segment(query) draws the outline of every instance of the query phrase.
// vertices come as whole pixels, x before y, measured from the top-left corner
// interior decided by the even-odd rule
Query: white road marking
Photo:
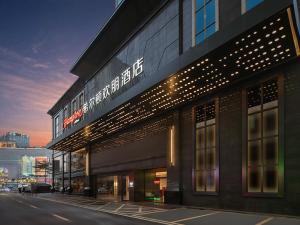
[[[144,217],[137,215],[130,215],[123,213],[115,212],[112,210],[101,209],[101,208],[110,204],[112,203],[108,203],[104,205],[99,207],[99,209],[95,208],[91,208],[89,209],[94,210],[100,212],[105,212],[110,214],[119,215],[125,217],[138,219],[140,220],[153,222],[162,224],[171,225],[182,225],[177,223],[161,220],[149,218]],[[42,199],[44,199],[43,200],[55,202],[59,203],[73,206],[82,208],[86,208],[85,206],[81,205],[76,205],[69,202],[63,201],[59,201],[52,199],[40,197],[37,198]],[[163,211],[168,211],[166,210],[165,210]]]
[[[143,212],[142,211],[142,207],[140,206],[138,210],[139,213]]]
[[[261,221],[255,225],[261,225],[265,224],[274,219],[273,217],[270,217],[266,219]]]
[[[98,210],[105,207],[106,206],[112,204],[110,202],[105,204],[104,204],[96,208],[96,210]]]
[[[218,213],[220,212],[212,212],[214,213],[210,213],[197,216],[191,217],[186,218],[174,221],[171,221],[175,223],[185,221],[194,219],[208,216],[213,215]]]
[[[64,221],[70,222],[72,221],[64,217],[60,216],[56,214],[51,215],[53,216]]]
[[[36,209],[39,208],[33,205],[29,204],[30,208],[31,207]]]
[[[125,206],[125,204],[122,204],[122,205],[115,209],[114,212],[117,212]]]
[[[178,210],[177,209],[173,209],[165,210],[167,209],[161,210],[149,209],[145,209],[145,207],[142,212],[137,214],[138,215],[144,215],[156,213],[160,213],[174,210]]]
[[[172,221],[158,220],[160,219],[149,218],[140,216],[130,215],[132,216],[126,215],[124,215],[128,217],[137,219],[147,221],[158,223],[162,224],[173,225],[182,225],[180,224]]]

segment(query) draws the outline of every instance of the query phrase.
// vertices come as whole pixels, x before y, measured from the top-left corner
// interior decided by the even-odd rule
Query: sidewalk
[[[284,216],[243,212],[229,211],[210,209],[204,209],[192,207],[187,207],[179,205],[160,204],[148,202],[112,202],[102,201],[95,198],[73,195],[68,195],[57,193],[53,194],[39,194],[37,198],[55,202],[74,206],[111,214],[133,218],[146,221],[149,221],[161,224],[184,225],[222,225],[226,224],[235,225],[265,225],[300,225],[300,218]]]

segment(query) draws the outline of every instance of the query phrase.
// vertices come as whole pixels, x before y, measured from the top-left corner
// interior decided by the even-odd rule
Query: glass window
[[[278,87],[277,80],[271,80],[259,85],[252,87],[247,90],[248,108],[248,127],[247,138],[248,142],[247,155],[247,191],[259,193],[261,192],[268,193],[278,193],[278,171],[279,169],[278,152]]]
[[[82,107],[84,103],[84,94],[82,93],[80,93],[79,98],[79,108],[83,108]]]
[[[262,0],[244,0],[245,2],[245,11],[248,11],[256,6],[262,2],[264,1]]]
[[[69,172],[70,166],[70,153],[65,153],[64,158],[64,172]]]
[[[54,158],[53,167],[54,165],[54,173],[58,173],[62,172],[63,164],[63,159],[62,155],[59,156]]]
[[[72,173],[75,172],[85,172],[86,168],[86,153],[85,149],[82,149],[71,153],[71,169]]]
[[[68,112],[68,108],[67,105],[64,109],[63,114],[63,119],[64,117],[63,124],[63,128],[65,129],[69,127],[69,125],[65,127],[64,123],[65,119],[67,119],[69,117]]]
[[[59,115],[57,115],[54,120],[54,136],[55,138],[59,136],[60,135],[59,130],[60,132],[59,125],[60,125],[59,122]]]
[[[75,98],[72,102],[72,113],[70,114],[74,115],[73,114],[77,109],[77,102]]]
[[[195,123],[196,129],[196,141],[195,158],[196,156],[195,165],[195,191],[202,192],[216,192],[217,167],[216,154],[216,112],[215,102],[212,102],[196,107],[196,125]]]
[[[82,193],[84,192],[84,188],[85,188],[87,184],[86,182],[86,178],[83,176],[79,176],[81,177],[73,177],[71,180],[71,185],[74,193]],[[65,185],[68,186],[68,185],[69,184]]]
[[[196,23],[195,29],[196,29],[195,35],[196,33],[195,41],[196,39],[196,44],[198,44],[205,40],[205,39],[213,34],[216,30],[216,0],[196,0],[195,5],[196,3],[196,13],[195,17]]]

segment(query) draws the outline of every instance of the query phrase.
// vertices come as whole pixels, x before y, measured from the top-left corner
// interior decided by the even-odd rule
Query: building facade
[[[1,141],[0,139],[0,148],[16,148],[16,142],[14,141]]]
[[[8,182],[18,182],[22,183],[31,182],[44,182],[51,183],[51,170],[47,170],[47,168],[40,165],[47,165],[51,164],[52,151],[47,149],[41,148],[14,148],[10,147],[8,148],[0,148],[0,186]]]
[[[122,2],[108,22],[70,71],[78,76],[77,80],[48,112],[53,117],[53,139],[48,147],[53,150],[53,184],[58,188],[73,186],[74,192],[82,193],[85,187],[90,187],[93,195],[102,198],[136,201],[151,201],[182,204],[213,208],[234,209],[299,215],[300,193],[300,159],[298,131],[300,124],[300,114],[297,102],[300,96],[300,79],[297,74],[300,69],[299,57],[298,3],[294,0],[202,0],[166,0],[144,1],[133,0]]]
[[[5,141],[11,142],[15,142],[17,148],[28,148],[29,146],[29,136],[25,134],[23,134],[16,132],[7,132],[6,134],[0,137],[0,140]]]

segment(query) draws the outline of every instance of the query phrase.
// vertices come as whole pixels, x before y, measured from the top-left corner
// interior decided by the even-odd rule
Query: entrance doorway
[[[98,197],[105,200],[114,201],[118,200],[118,176],[106,176],[104,177],[98,177],[97,180],[97,193]]]
[[[165,199],[165,192],[167,188],[167,173],[165,169],[157,169],[155,170],[151,170],[145,171],[145,200],[148,201],[152,201],[157,202],[164,203]]]

